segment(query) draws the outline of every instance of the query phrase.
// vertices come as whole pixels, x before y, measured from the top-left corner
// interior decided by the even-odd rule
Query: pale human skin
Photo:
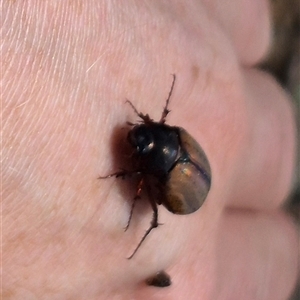
[[[231,299],[287,299],[295,284],[297,268],[297,236],[292,221],[279,210],[291,187],[295,152],[295,130],[291,106],[287,96],[274,80],[254,67],[266,53],[270,42],[270,30],[268,8],[266,1],[123,1],[92,1],[3,1],[1,64],[2,96],[2,204],[3,272],[2,287],[3,299]],[[116,157],[117,133],[126,135],[126,121],[136,122],[137,117],[124,100],[129,98],[138,109],[158,120],[172,81],[171,73],[178,75],[171,101],[168,124],[184,127],[201,145],[207,154],[212,170],[212,186],[205,203],[196,213],[179,217],[159,206],[159,222],[165,224],[152,232],[132,260],[126,259],[133,251],[151,221],[151,210],[145,198],[138,202],[129,230],[124,233],[134,192],[132,184],[114,179],[98,180],[98,176],[115,171],[122,159]],[[162,289],[146,286],[145,279],[163,268],[172,276],[172,287]]]

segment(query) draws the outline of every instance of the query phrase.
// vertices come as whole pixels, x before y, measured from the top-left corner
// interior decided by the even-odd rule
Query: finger
[[[269,14],[268,1],[263,1],[259,0],[253,1],[246,0],[240,1],[216,1],[206,1],[207,7],[212,11],[216,18],[220,23],[221,28],[227,32],[238,55],[240,62],[245,65],[252,65],[258,62],[267,51],[270,40],[270,19]]]
[[[274,81],[274,80],[265,74],[257,71],[246,71],[244,81],[246,84],[246,102],[248,115],[247,120],[249,130],[245,135],[244,144],[244,148],[241,152],[240,162],[232,183],[234,188],[229,205],[235,205],[253,208],[273,208],[281,204],[287,196],[291,187],[295,158],[295,131],[294,120],[291,107],[286,94],[282,90]]]
[[[248,211],[230,210],[225,213],[219,227],[219,236],[217,250],[218,261],[216,273],[218,277],[215,299],[270,299],[274,300],[279,299],[287,299],[295,284],[297,273],[297,238],[296,233],[290,221],[283,215],[279,213],[269,214],[263,214],[251,213]]]

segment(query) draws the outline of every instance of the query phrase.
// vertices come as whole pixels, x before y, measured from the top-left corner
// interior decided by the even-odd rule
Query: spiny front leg
[[[175,74],[171,74],[173,75],[173,80],[169,94],[167,99],[166,102],[164,109],[162,113],[161,119],[160,119],[159,123],[164,124],[166,120],[166,118],[168,114],[171,111],[168,108],[169,103],[171,95],[172,95],[173,89],[175,84],[176,76]]]

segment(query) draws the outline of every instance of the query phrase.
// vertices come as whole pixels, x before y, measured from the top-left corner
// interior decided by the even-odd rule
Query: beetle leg
[[[152,220],[150,226],[146,232],[145,233],[141,240],[132,254],[127,258],[130,259],[135,255],[135,254],[142,244],[143,242],[151,231],[152,231],[152,229],[156,228],[160,225],[158,222],[158,212],[157,205],[155,201],[152,197],[149,197],[149,199],[151,206],[153,210],[153,215]]]
[[[161,118],[159,122],[160,123],[164,124],[166,120],[166,118],[168,114],[171,111],[169,110],[168,109],[169,101],[172,94],[176,78],[176,75],[175,74],[171,74],[173,75],[173,80],[169,94],[167,99],[166,102]]]
[[[140,197],[142,190],[142,189],[144,182],[144,178],[142,178],[139,183],[138,185],[136,194],[133,200],[133,202],[131,208],[130,214],[127,225],[126,226],[124,229],[124,231],[128,231],[127,230],[130,224],[132,218],[133,212],[135,206],[136,200],[140,199],[142,197]]]
[[[139,171],[131,171],[123,169],[122,170],[105,176],[99,176],[98,179],[108,179],[106,178],[114,177],[115,175],[116,178],[121,177],[124,179],[126,176],[139,175],[142,173]]]

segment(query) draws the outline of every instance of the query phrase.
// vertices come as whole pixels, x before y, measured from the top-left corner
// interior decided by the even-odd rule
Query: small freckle
[[[195,65],[192,67],[192,75],[194,80],[198,79],[199,75],[199,67]]]

